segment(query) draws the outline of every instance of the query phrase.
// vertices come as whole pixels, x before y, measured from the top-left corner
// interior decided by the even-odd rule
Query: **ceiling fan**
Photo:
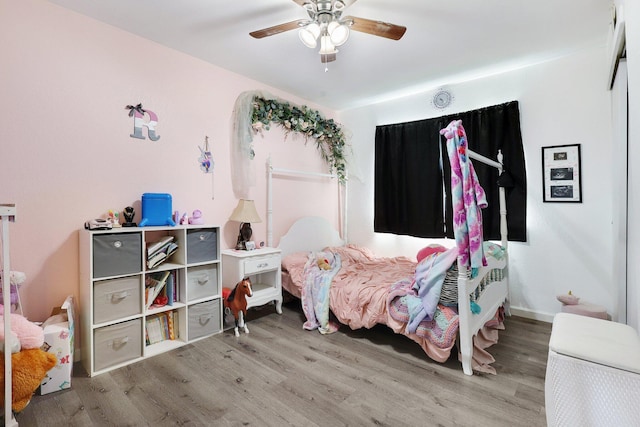
[[[394,40],[400,40],[406,31],[406,27],[352,16],[341,17],[344,9],[358,0],[292,0],[303,7],[309,15],[309,19],[301,19],[250,32],[251,37],[259,39],[295,29],[299,29],[299,36],[304,45],[310,48],[315,48],[320,41],[320,53],[322,63],[334,61],[338,51],[336,47],[345,43],[349,36],[350,30],[361,32]]]

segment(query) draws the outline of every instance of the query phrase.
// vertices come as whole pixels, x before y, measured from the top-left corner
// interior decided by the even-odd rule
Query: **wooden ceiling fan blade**
[[[308,22],[305,20],[297,20],[293,21],[266,28],[248,33],[253,37],[259,39],[277,34],[291,30],[299,28],[301,23]]]
[[[361,32],[394,40],[399,40],[406,33],[406,27],[392,24],[380,21],[376,21],[352,16],[348,16],[343,20],[351,20],[353,23],[350,29]]]

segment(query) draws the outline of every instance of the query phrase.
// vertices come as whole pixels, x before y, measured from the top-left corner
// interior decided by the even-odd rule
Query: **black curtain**
[[[506,189],[508,229],[509,241],[526,241],[526,174],[520,126],[518,101],[507,103],[466,112],[413,122],[381,126],[376,128],[375,191],[374,231],[407,234],[417,237],[453,237],[451,200],[450,195],[450,169],[446,149],[446,139],[438,133],[453,120],[461,120],[466,132],[470,149],[491,159],[496,159],[497,151],[502,149],[506,174],[500,180]],[[479,181],[486,193],[489,206],[483,210],[484,237],[495,241],[500,238],[498,174],[495,168],[473,161]],[[405,182],[413,191],[400,194],[398,182]],[[442,198],[436,200],[442,193],[443,184],[447,199],[443,206]],[[427,201],[430,210],[415,202],[420,199]],[[391,151],[402,152],[402,157],[389,155]],[[403,175],[392,180],[388,178],[390,174]],[[425,229],[430,230],[429,234],[414,232]],[[444,166],[440,169],[440,149]],[[446,230],[442,222],[443,211],[445,216]],[[399,200],[406,195],[412,200]],[[427,224],[415,224],[411,221],[421,222]],[[411,214],[403,211],[412,210]]]
[[[437,124],[423,120],[413,122],[376,127],[375,160],[375,178],[374,203],[375,207],[374,226],[375,231],[429,238],[444,237],[443,198],[442,174],[439,164],[439,143],[425,143],[425,135],[438,134],[440,129]]]

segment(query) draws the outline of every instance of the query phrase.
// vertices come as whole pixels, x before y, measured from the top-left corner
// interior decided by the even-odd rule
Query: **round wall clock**
[[[445,108],[451,104],[453,97],[450,91],[442,89],[439,89],[432,98],[432,102],[435,107],[441,109]]]

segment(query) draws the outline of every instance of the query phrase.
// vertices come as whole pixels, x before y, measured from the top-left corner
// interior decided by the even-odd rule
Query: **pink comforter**
[[[335,247],[329,249],[342,257],[342,267],[333,280],[331,291],[331,307],[333,312],[340,321],[353,329],[370,328],[379,323],[388,325],[387,304],[390,287],[401,278],[413,276],[416,263],[408,258],[404,257],[388,258],[375,258],[371,253],[364,249],[351,246],[352,247]]]

